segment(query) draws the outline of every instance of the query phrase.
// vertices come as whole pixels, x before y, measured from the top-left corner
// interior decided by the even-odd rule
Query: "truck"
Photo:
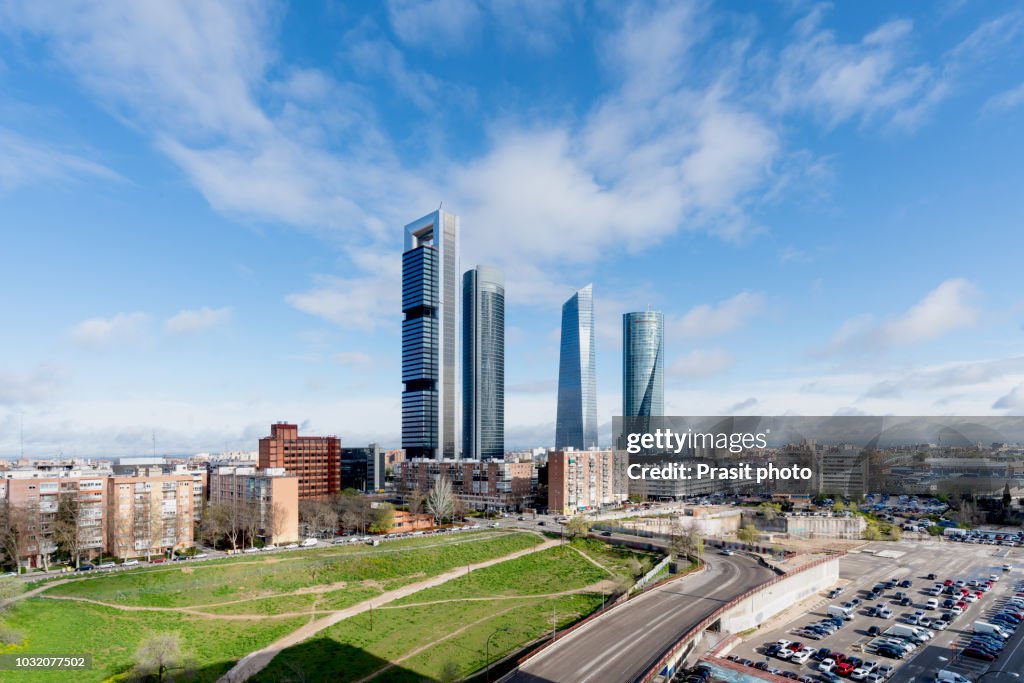
[[[946,527],[943,531],[943,535],[947,537],[962,537],[967,535],[967,530],[959,528]]]
[[[975,633],[995,635],[1004,640],[1008,639],[1010,637],[1010,633],[997,625],[979,620],[974,622],[973,626],[973,630]]]
[[[827,609],[827,615],[837,617],[849,621],[854,618],[854,608],[850,607],[845,607],[837,605],[830,605]]]
[[[929,633],[926,629],[907,624],[896,624],[885,630],[884,635],[889,636],[894,636],[910,640],[917,643],[923,643],[930,638]]]

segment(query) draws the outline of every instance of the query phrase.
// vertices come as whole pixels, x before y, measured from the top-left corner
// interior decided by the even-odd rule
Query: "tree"
[[[28,511],[25,507],[16,505],[9,502],[0,502],[0,563],[11,566],[20,571],[22,564],[22,559],[27,553],[31,529],[30,528]]]
[[[241,518],[244,533],[248,538],[250,548],[254,547],[256,538],[263,524],[261,516],[260,502],[256,500],[243,499],[242,503]]]
[[[67,556],[69,563],[73,564],[76,568],[80,566],[81,544],[81,509],[76,491],[65,491],[59,495],[56,517],[52,527],[53,539],[60,553]]]
[[[1009,482],[1006,482],[1004,488],[1002,498],[1002,506],[1004,510],[1008,510],[1012,505],[1012,497],[1010,489]]]
[[[739,540],[749,546],[753,546],[758,538],[759,532],[753,524],[747,524],[737,531],[737,536]]]
[[[219,501],[208,504],[203,512],[200,524],[200,534],[203,541],[213,547],[226,536],[230,521],[230,513],[226,505]]]
[[[380,502],[374,510],[373,519],[369,526],[370,533],[385,533],[392,529],[394,525],[394,508],[391,504],[384,502]]]
[[[433,516],[435,520],[435,524],[440,524],[442,520],[452,518],[454,510],[454,496],[450,483],[446,477],[440,476],[434,486],[428,494],[426,500],[426,511]]]
[[[169,680],[168,676],[171,671],[185,669],[185,659],[181,647],[179,635],[175,633],[161,633],[150,636],[142,641],[135,654],[135,675],[145,681],[162,681]]]
[[[406,502],[408,507],[408,511],[413,514],[419,514],[423,513],[425,504],[425,494],[418,488],[414,488],[406,497]]]
[[[565,525],[565,530],[571,537],[584,536],[590,531],[590,523],[581,515],[574,515]]]
[[[299,501],[299,515],[300,519],[307,529],[310,535],[314,536],[335,535],[339,522],[339,515],[334,506],[326,501]]]
[[[695,556],[699,557],[703,554],[704,546],[704,541],[693,525],[684,526],[677,521],[672,524],[670,529],[669,540],[669,551],[678,558]]]
[[[457,662],[449,660],[443,665],[438,677],[439,683],[457,683],[457,681],[461,680],[460,672],[460,668]]]
[[[277,537],[283,532],[287,514],[285,507],[280,503],[274,503],[266,509],[263,524],[264,533],[267,539],[271,543],[275,543]]]

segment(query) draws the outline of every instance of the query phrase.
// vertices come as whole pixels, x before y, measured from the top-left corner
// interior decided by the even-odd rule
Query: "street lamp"
[[[489,682],[490,678],[489,667],[490,663],[489,658],[489,643],[491,638],[499,632],[509,632],[509,626],[503,626],[492,632],[485,641],[485,660],[486,676],[485,680]]]

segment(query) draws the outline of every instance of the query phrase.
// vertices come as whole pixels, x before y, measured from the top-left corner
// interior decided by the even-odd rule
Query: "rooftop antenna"
[[[19,424],[20,442],[20,459],[24,459],[24,442],[23,419],[23,411],[19,414],[20,426]]]
[[[443,206],[443,200],[439,203],[439,207],[438,211],[442,210]]]

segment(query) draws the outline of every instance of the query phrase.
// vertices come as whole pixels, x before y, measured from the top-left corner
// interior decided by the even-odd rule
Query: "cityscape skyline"
[[[502,269],[491,266],[479,265],[463,274],[463,442],[462,457],[480,460],[504,457],[504,401],[505,379],[504,355],[505,341],[505,278]]]
[[[0,457],[26,454],[38,457],[150,454],[250,449],[269,422],[291,419],[307,433],[337,434],[348,444],[401,444],[401,225],[441,203],[470,226],[460,244],[463,263],[492,263],[507,273],[505,442],[509,448],[549,444],[556,429],[561,305],[582,282],[595,285],[596,417],[602,444],[610,441],[610,418],[621,403],[621,314],[651,306],[665,314],[665,412],[672,414],[1018,414],[1024,412],[1024,344],[1016,256],[1024,247],[1022,86],[1024,20],[1019,9],[967,3],[835,6],[610,3],[576,15],[568,4],[491,10],[462,0],[411,7],[392,1],[353,12],[332,4],[153,6],[131,3],[96,10],[0,4],[5,41],[0,41],[0,225],[8,258],[0,279],[10,333],[0,338]]]

